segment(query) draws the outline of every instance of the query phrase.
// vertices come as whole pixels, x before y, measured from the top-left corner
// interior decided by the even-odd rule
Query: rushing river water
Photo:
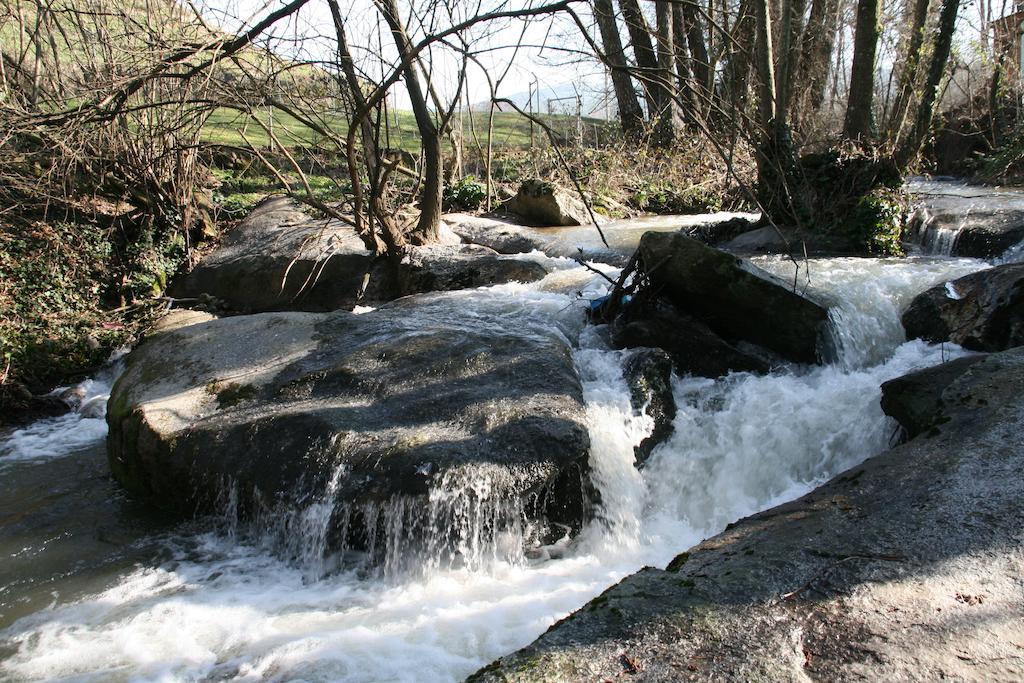
[[[103,445],[104,421],[80,413],[44,420],[0,439],[0,679],[63,679],[80,681],[161,680],[453,681],[533,640],[551,624],[626,575],[645,565],[664,566],[672,557],[740,517],[793,498],[888,446],[895,425],[879,409],[881,382],[962,353],[959,348],[904,341],[898,313],[921,290],[987,266],[975,260],[915,256],[905,259],[813,259],[797,276],[803,287],[828,294],[839,306],[832,312],[838,361],[823,367],[794,367],[761,377],[738,373],[717,381],[674,377],[674,391],[679,410],[672,438],[657,448],[643,472],[633,467],[633,448],[651,427],[648,417],[633,413],[620,367],[625,353],[608,349],[600,330],[583,325],[584,302],[603,293],[603,280],[567,260],[548,261],[559,269],[535,285],[505,285],[453,295],[461,313],[471,316],[474,306],[500,307],[559,328],[574,342],[588,409],[593,477],[602,499],[601,515],[573,543],[546,549],[541,558],[496,560],[482,567],[379,576],[344,570],[323,574],[314,567],[281,560],[268,539],[222,518],[180,524],[158,517],[122,494],[108,476]],[[792,264],[780,258],[759,258],[761,267],[792,280]],[[109,372],[84,389],[101,402],[112,378]]]

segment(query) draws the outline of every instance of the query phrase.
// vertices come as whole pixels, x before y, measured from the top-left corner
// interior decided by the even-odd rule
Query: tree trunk
[[[780,16],[778,21],[779,45],[776,67],[776,98],[775,121],[776,125],[787,125],[791,69],[791,56],[793,44],[793,0],[782,0]]]
[[[938,29],[929,67],[926,81],[911,132],[899,149],[896,155],[896,163],[901,170],[906,168],[917,156],[930,127],[938,94],[951,50],[960,0],[943,0],[939,20]]]
[[[729,102],[736,112],[741,112],[745,107],[747,97],[749,73],[754,50],[755,22],[753,7],[755,0],[741,0],[736,18],[729,37],[725,42],[728,47],[721,82],[720,99]]]
[[[1002,128],[999,124],[1002,111],[1002,102],[1000,94],[1003,77],[1006,67],[1006,52],[1001,52],[991,78],[989,89],[989,104],[988,109],[989,131],[989,145],[993,150],[1002,143]]]
[[[917,77],[924,40],[929,4],[929,0],[915,0],[913,14],[909,19],[909,30],[906,55],[899,78],[899,88],[896,101],[893,108],[889,128],[889,139],[894,143],[898,142],[904,129]]]
[[[401,20],[395,0],[381,0],[382,14],[392,34],[399,58],[404,62],[408,62],[404,70],[404,78],[420,137],[424,163],[424,180],[420,205],[420,215],[412,238],[415,243],[429,243],[439,241],[443,186],[442,181],[443,171],[441,137],[429,108],[417,72],[417,58],[409,59],[411,49],[409,40]]]
[[[348,43],[342,15],[337,0],[328,0],[328,5],[331,12],[335,27],[338,57],[344,81],[339,87],[345,87],[356,110],[364,109],[366,102]],[[370,215],[376,217],[374,199],[380,195],[379,153],[369,113],[358,122],[364,162],[371,187]],[[399,252],[404,248],[404,238],[393,222],[389,223],[381,222],[381,227],[385,238],[383,246],[378,238],[371,219],[368,224],[363,223],[361,217],[357,215],[361,238],[368,249],[378,254],[391,249],[394,244]],[[354,201],[357,214],[362,214],[361,199]],[[350,172],[355,178],[354,158],[350,162]],[[358,190],[357,183],[353,181],[354,195]]]
[[[774,54],[770,6],[768,0],[754,0],[755,25],[754,58],[757,76],[759,136],[761,140],[757,154],[758,178],[758,197],[763,209],[771,218],[775,212],[774,208],[781,174],[777,171],[777,165],[771,153],[775,116],[776,90],[774,67]]]
[[[683,120],[689,123],[695,123],[702,120],[701,111],[701,103],[695,91],[695,86],[691,69],[691,59],[686,40],[685,23],[681,5],[673,4],[672,9],[673,31],[673,40],[675,48],[675,60],[677,88]]]
[[[707,108],[710,104],[708,101],[712,84],[712,76],[708,52],[701,23],[699,18],[697,5],[694,0],[687,0],[680,5],[676,6],[682,10],[686,40],[692,65],[692,72],[697,85],[696,93],[701,102],[701,109]]]
[[[754,9],[756,29],[754,57],[756,65],[758,80],[758,122],[765,134],[772,125],[775,119],[776,101],[776,85],[774,67],[775,60],[771,24],[771,12],[768,4],[769,0],[755,0]]]
[[[778,74],[778,95],[781,107],[785,112],[787,126],[796,83],[795,78],[799,65],[799,59],[800,55],[798,49],[802,42],[804,30],[803,19],[806,8],[806,0],[783,0],[780,21],[780,38],[777,70]]]
[[[624,134],[629,138],[638,138],[642,135],[644,127],[643,114],[628,71],[613,7],[612,0],[594,0],[595,14],[602,40],[606,63],[609,70],[618,108],[618,117]]]
[[[677,110],[672,85],[674,81],[674,52],[675,48],[673,39],[672,4],[669,0],[656,0],[657,28],[657,52],[658,64],[656,88],[657,113],[655,119],[655,143],[660,146],[669,147],[675,143],[676,135],[676,114]]]
[[[754,56],[758,78],[758,118],[761,141],[757,150],[758,180],[758,199],[768,219],[777,223],[799,224],[803,212],[798,200],[799,196],[794,190],[797,178],[795,155],[791,136],[785,121],[786,114],[784,105],[778,98],[772,30],[770,0],[755,0],[753,9],[755,17],[755,45]]]
[[[657,58],[651,41],[651,32],[637,0],[619,0],[619,5],[630,36],[636,63],[642,75],[640,80],[648,110],[648,118],[652,123],[655,119],[655,113],[658,109],[655,83],[658,66]]]
[[[793,120],[797,121],[819,112],[824,101],[831,64],[831,59],[839,26],[839,0],[812,0],[810,13],[803,38],[797,71],[793,81],[795,93],[794,97]]]
[[[871,133],[872,125],[872,108],[874,88],[875,58],[879,34],[878,13],[878,0],[858,0],[854,45],[854,49],[848,102],[844,125],[844,137],[851,140],[866,140]]]

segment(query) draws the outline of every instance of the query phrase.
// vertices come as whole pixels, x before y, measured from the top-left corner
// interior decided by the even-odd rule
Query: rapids
[[[917,292],[989,265],[979,260],[920,256],[903,259],[816,259],[802,264],[797,281],[839,303],[832,317],[836,361],[823,367],[788,367],[763,377],[737,373],[717,381],[674,376],[674,392],[679,409],[672,438],[657,448],[642,473],[633,467],[633,448],[652,426],[648,416],[634,414],[620,367],[625,352],[609,350],[600,329],[583,326],[583,307],[605,291],[606,282],[571,261],[534,255],[557,269],[540,283],[504,285],[455,294],[453,312],[471,323],[473,310],[497,308],[562,331],[574,344],[588,409],[593,479],[603,501],[597,519],[573,542],[564,541],[527,556],[517,549],[486,555],[461,567],[371,573],[327,558],[317,535],[332,504],[328,491],[301,514],[309,521],[302,553],[280,553],[282,540],[262,527],[241,524],[230,515],[182,524],[156,517],[125,498],[107,476],[103,451],[104,421],[73,413],[0,436],[0,554],[0,678],[15,680],[178,680],[457,681],[496,658],[530,642],[553,623],[623,577],[645,565],[664,566],[672,557],[741,517],[802,494],[888,446],[895,426],[879,408],[880,382],[965,353],[959,348],[904,341],[898,313]],[[760,258],[757,265],[791,280],[793,263],[777,258]],[[109,390],[110,373],[87,389],[99,395]]]

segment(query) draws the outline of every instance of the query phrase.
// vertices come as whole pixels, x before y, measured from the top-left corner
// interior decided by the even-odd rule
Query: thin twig
[[[858,554],[845,557],[825,567],[814,575],[804,584],[798,588],[782,595],[779,599],[781,601],[787,601],[795,598],[804,592],[813,588],[813,583],[823,578],[844,563],[854,560],[883,561],[894,562],[904,562],[908,558],[898,555],[865,555]]]

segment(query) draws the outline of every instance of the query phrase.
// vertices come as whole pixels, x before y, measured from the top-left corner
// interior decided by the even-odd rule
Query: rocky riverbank
[[[32,497],[33,525],[23,524],[23,496],[0,508],[0,542],[19,555],[0,594],[2,678],[88,677],[118,669],[146,678],[230,678],[252,670],[302,680],[459,679],[536,639],[549,625],[645,565],[660,567],[737,519],[795,498],[886,447],[894,431],[880,408],[881,383],[965,354],[956,347],[905,341],[899,314],[923,291],[955,284],[962,275],[993,270],[980,261],[942,257],[895,259],[831,258],[800,260],[800,292],[829,305],[827,319],[813,306],[783,333],[804,330],[792,345],[768,334],[781,304],[773,287],[792,288],[794,263],[779,257],[742,259],[697,247],[679,235],[653,236],[672,246],[672,261],[643,259],[647,285],[631,301],[652,297],[656,306],[633,310],[640,348],[616,350],[615,325],[587,325],[584,314],[601,308],[609,282],[567,259],[534,254],[515,257],[549,272],[537,282],[411,295],[370,310],[318,312],[174,312],[131,356],[109,404],[116,473],[135,495],[110,491],[106,478],[89,476],[40,496],[45,473],[91,473],[96,451],[74,451],[103,437],[106,423],[80,411],[0,438],[6,487]],[[735,586],[723,568],[708,585],[699,561],[690,575],[675,563],[660,608],[676,604],[667,588],[693,581],[705,607],[726,587],[737,605],[747,589],[783,595],[818,577],[783,603],[810,610],[833,578],[865,561],[871,573],[891,565],[921,574],[914,562],[930,555],[873,523],[903,495],[904,475],[887,480],[870,465],[857,479],[874,483],[862,497],[835,495],[794,504],[794,519],[829,513],[850,517],[842,524],[829,518],[769,557],[769,580]],[[969,357],[933,376],[925,371],[886,386],[886,408],[903,422],[914,443],[947,438],[946,428],[970,436],[977,425],[958,411],[983,405],[947,393]],[[678,233],[707,242],[714,230],[706,217],[672,225],[666,218],[603,227],[611,245],[628,261],[644,232]],[[141,531],[127,562],[80,547],[128,538],[110,530],[111,509],[134,530],[139,501],[180,511]],[[665,342],[696,330],[760,362],[746,371],[704,363],[699,344],[688,353]],[[750,283],[748,275],[768,284],[735,291],[773,303],[746,307],[707,289],[717,276]],[[824,328],[837,341],[838,361],[811,364],[810,343]],[[960,605],[1004,607],[985,590],[957,584],[950,600]],[[792,520],[763,516],[747,534],[788,532]],[[629,667],[659,673],[659,664],[623,648]],[[839,607],[825,613],[822,634],[840,637]],[[572,227],[523,229],[574,241]],[[938,540],[946,531],[934,524],[907,532]],[[856,650],[832,659],[856,672]],[[714,658],[712,632],[695,656]],[[809,652],[828,652],[805,630]],[[737,544],[731,562],[755,559]],[[652,309],[673,311],[666,320],[646,318]],[[939,452],[917,470],[945,464]],[[763,622],[749,636],[774,637]],[[790,345],[803,350],[799,360],[784,357]],[[670,656],[668,639],[652,654]],[[560,490],[561,471],[575,484]]]
[[[885,355],[850,356],[855,320],[872,327],[873,300],[841,301],[820,288],[795,290],[779,260],[749,260],[707,245],[715,228],[662,224],[644,232],[628,224],[603,226],[610,243],[594,249],[636,267],[635,285],[624,298],[556,295],[561,316],[538,315],[508,289],[470,292],[490,263],[509,268],[495,278],[529,282],[539,291],[573,288],[559,269],[573,268],[553,230],[500,223],[494,244],[512,255],[463,244],[414,251],[400,264],[382,264],[353,244],[348,262],[335,240],[286,205],[256,213],[235,239],[189,275],[199,303],[221,302],[225,317],[179,312],[130,355],[108,409],[110,462],[115,476],[134,496],[180,512],[214,511],[267,524],[277,552],[294,562],[318,557],[317,577],[354,565],[395,577],[440,568],[480,570],[490,563],[571,556],[617,515],[646,515],[642,500],[626,503],[630,480],[671,475],[676,489],[646,483],[647,505],[671,506],[674,494],[689,515],[726,515],[711,531],[773,499],[739,507],[678,477],[708,477],[733,457],[724,451],[704,465],[688,462],[734,437],[730,430],[700,435],[689,422],[728,412],[729,387],[763,382],[754,392],[788,391],[783,406],[803,392],[832,376],[853,412],[839,416],[836,404],[806,407],[832,419],[797,438],[784,433],[789,414],[746,416],[738,426],[744,468],[774,470],[756,454],[791,447],[813,461],[780,478],[766,471],[755,483],[777,495],[813,472],[829,473],[883,450],[888,432],[878,405],[879,383],[900,373],[846,374],[859,363],[879,363]],[[923,260],[922,283],[876,311],[899,329],[897,300],[911,302],[904,320],[908,336],[990,351],[885,383],[880,406],[900,422],[906,443],[870,459],[796,501],[745,519],[673,560],[665,570],[645,569],[598,597],[529,646],[480,672],[482,680],[581,680],[628,675],[660,680],[689,677],[780,678],[902,675],[917,666],[933,675],[964,676],[968,660],[1017,671],[1008,648],[989,658],[983,628],[962,618],[992,607],[1001,623],[1021,616],[1012,596],[1019,488],[1009,476],[1023,450],[1016,432],[1024,417],[1014,398],[1024,382],[1024,353],[1018,348],[1018,267],[949,261],[935,273],[972,273],[943,283]],[[629,398],[615,419],[644,424],[643,433],[609,435],[595,418],[594,371],[580,354],[584,337],[591,354],[601,347],[615,369],[601,384],[622,382]],[[266,288],[297,266],[259,244],[297,239],[281,253],[313,248],[301,269],[328,274],[315,300]],[[896,367],[913,368],[936,362],[940,349],[913,341]],[[862,270],[869,259],[828,259],[802,266]],[[496,221],[457,219],[454,230],[485,236]],[[353,307],[357,301],[379,303],[376,309],[304,311]],[[894,351],[901,339],[866,340]],[[762,411],[781,405],[768,396]]]
[[[201,301],[220,301],[236,312],[288,307],[293,311],[214,317],[198,313],[178,313],[127,358],[127,369],[113,389],[108,413],[110,462],[114,476],[135,496],[185,513],[223,511],[228,504],[244,516],[285,516],[317,499],[328,501],[330,510],[321,522],[324,548],[365,551],[372,562],[420,564],[422,545],[430,562],[464,562],[469,539],[488,547],[500,542],[517,553],[570,539],[593,517],[594,492],[589,475],[589,442],[582,389],[570,342],[560,330],[516,312],[500,300],[460,315],[460,293],[440,292],[401,297],[372,311],[309,313],[305,310],[353,306],[360,272],[367,271],[371,282],[395,280],[357,244],[345,256],[333,241],[340,226],[316,225],[289,204],[274,200],[255,212],[228,242],[174,286]],[[649,232],[639,240],[638,257],[652,282],[635,300],[660,297],[681,316],[668,337],[638,333],[635,312],[629,346],[664,347],[678,372],[718,376],[734,368],[767,372],[773,364],[818,362],[829,312],[750,263],[682,234]],[[503,277],[528,282],[548,272],[537,260],[498,256],[484,246],[436,247],[466,254],[451,268],[466,269],[467,278],[443,277],[450,267],[416,249],[399,267],[399,282],[419,268],[419,283],[438,289],[473,287],[487,266],[510,265]],[[666,417],[637,452],[641,460],[671,432],[668,415],[675,414],[667,363],[652,375],[637,367],[626,368],[638,385],[633,407],[642,412],[654,397]],[[304,293],[272,288],[298,264],[324,278]],[[721,350],[713,371],[693,360],[709,345]],[[705,341],[680,350],[674,336]],[[284,255],[298,250],[301,259],[290,263]]]

